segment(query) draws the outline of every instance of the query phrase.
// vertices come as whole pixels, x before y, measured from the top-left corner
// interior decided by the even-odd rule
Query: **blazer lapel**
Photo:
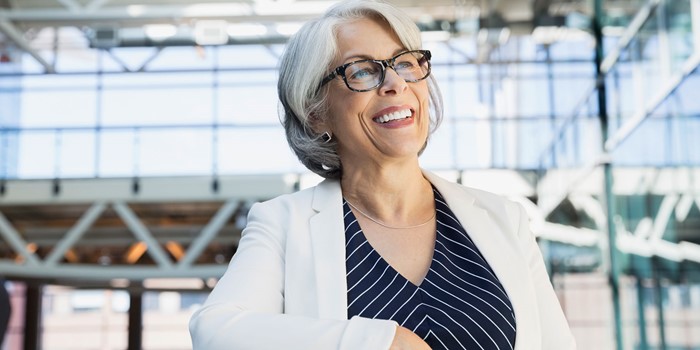
[[[325,180],[315,188],[311,207],[318,213],[311,217],[309,222],[314,265],[318,300],[318,307],[319,317],[323,319],[335,319],[342,320],[347,319],[347,288],[345,258],[345,243],[341,188],[337,181]]]
[[[504,229],[509,223],[497,222],[486,210],[479,206],[478,198],[466,191],[464,187],[447,181],[429,172],[424,172],[425,176],[440,192],[496,275],[507,293],[514,310],[516,322],[517,332],[515,349],[531,349],[532,334],[540,334],[533,325],[539,322],[532,318],[537,313],[535,296],[529,278],[529,271],[521,252],[517,246],[516,232],[505,232]]]

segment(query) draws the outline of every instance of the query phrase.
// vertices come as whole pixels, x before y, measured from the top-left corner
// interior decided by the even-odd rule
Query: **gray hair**
[[[278,86],[278,93],[282,108],[280,116],[285,129],[288,143],[301,162],[310,170],[324,178],[339,179],[342,174],[342,166],[336,150],[336,141],[327,142],[313,127],[317,122],[329,117],[327,111],[327,89],[320,89],[321,80],[329,73],[330,66],[339,53],[336,40],[336,31],[339,26],[348,21],[361,18],[375,18],[385,21],[392,29],[407,50],[422,49],[420,31],[413,21],[404,13],[393,6],[379,0],[349,0],[340,3],[330,8],[322,17],[308,22],[289,40],[285,51],[281,59]],[[434,132],[442,121],[443,109],[442,98],[435,78],[431,75],[428,79],[430,108],[430,134]]]

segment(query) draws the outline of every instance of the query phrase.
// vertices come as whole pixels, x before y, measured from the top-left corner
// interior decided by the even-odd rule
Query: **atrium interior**
[[[122,350],[191,350],[187,322],[225,270],[236,249],[252,204],[317,184],[322,179],[304,168],[288,147],[278,115],[277,68],[288,38],[307,20],[321,15],[335,0],[209,0],[202,3],[182,0],[0,0],[0,284],[9,293],[9,325],[0,350]],[[700,70],[700,0],[387,0],[409,14],[421,30],[424,47],[432,52],[432,69],[444,97],[445,119],[420,158],[421,166],[457,183],[497,193],[520,203],[526,209],[555,288],[580,349],[700,349]]]

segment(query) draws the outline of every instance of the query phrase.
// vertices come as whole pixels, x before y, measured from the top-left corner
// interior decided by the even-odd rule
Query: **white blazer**
[[[347,293],[345,259],[345,243],[341,188],[338,181],[325,180],[318,186],[256,204],[251,209],[237,250],[226,272],[208,298],[203,307],[194,313],[189,323],[194,350],[291,349],[387,350],[391,344],[397,325],[394,321],[355,317],[347,320]],[[516,350],[559,350],[576,349],[574,340],[545,270],[542,257],[529,226],[529,221],[523,209],[518,205],[495,195],[449,182],[429,172],[424,172],[425,177],[437,188],[492,268],[510,298],[516,319]]]

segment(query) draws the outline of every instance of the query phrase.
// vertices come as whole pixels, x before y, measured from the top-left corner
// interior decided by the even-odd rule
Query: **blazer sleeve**
[[[524,209],[520,204],[516,204],[518,208],[519,214],[518,235],[520,244],[525,254],[526,262],[529,268],[532,281],[536,295],[540,321],[541,337],[542,350],[563,350],[576,349],[576,344],[554,290],[545,267],[543,257],[530,226],[529,218]]]
[[[192,315],[189,326],[194,350],[267,349],[305,349],[388,349],[393,339],[396,329],[396,322],[355,317],[349,320],[335,320],[284,314],[285,248],[286,233],[278,217],[283,214],[272,204],[256,204],[250,209],[247,226],[243,231],[239,246],[225,273],[211,293],[203,306]]]

